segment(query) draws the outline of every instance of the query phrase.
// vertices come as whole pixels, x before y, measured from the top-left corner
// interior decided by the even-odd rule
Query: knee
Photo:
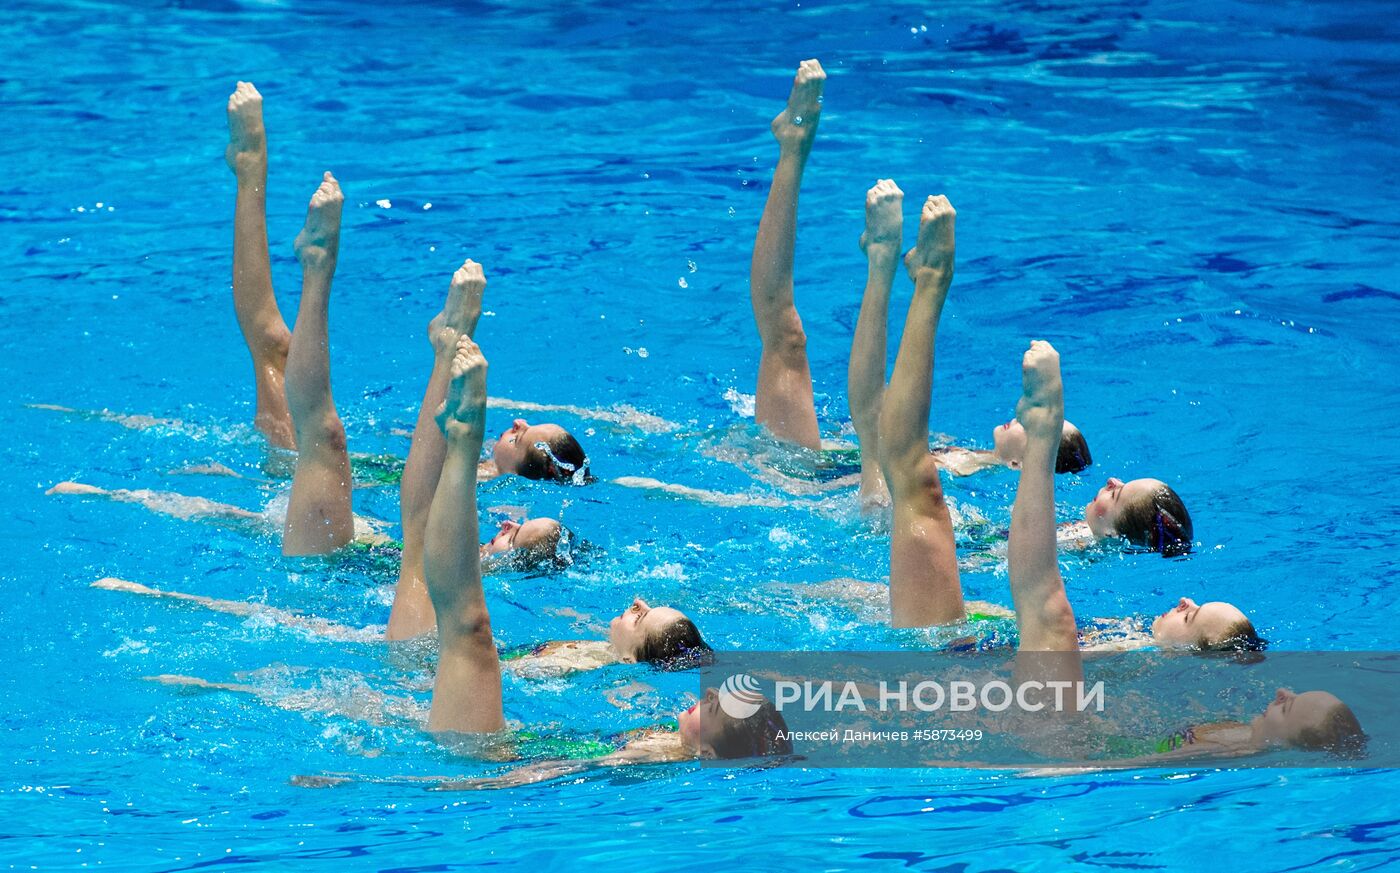
[[[265,362],[284,370],[290,348],[291,334],[282,323],[264,325],[258,329],[253,345],[256,356]]]
[[[765,349],[785,360],[792,359],[806,360],[807,337],[801,321],[795,310],[776,320],[763,337]]]
[[[472,608],[453,610],[450,606],[437,610],[437,621],[440,634],[444,645],[462,654],[482,653],[488,651],[495,652],[495,642],[488,612],[483,608]]]
[[[926,452],[912,463],[897,457],[882,457],[882,466],[891,492],[899,499],[915,501],[928,511],[947,504],[941,481],[939,465],[931,453]]]
[[[338,453],[346,452],[348,447],[344,425],[336,412],[332,411],[315,417],[304,426],[297,429],[297,445],[304,450],[313,447],[323,450]]]
[[[926,454],[916,463],[913,472],[913,483],[920,493],[932,501],[940,504],[944,502],[945,498],[941,483],[940,468],[931,452]]]

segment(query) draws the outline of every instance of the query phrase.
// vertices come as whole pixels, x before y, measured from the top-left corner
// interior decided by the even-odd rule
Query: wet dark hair
[[[587,456],[579,443],[568,431],[562,431],[551,440],[526,447],[517,472],[522,477],[533,480],[548,480],[564,483],[585,484],[596,480],[589,473]]]
[[[1092,464],[1092,458],[1085,438],[1079,429],[1066,427],[1062,431],[1062,435],[1056,459],[1055,471],[1057,474],[1081,472]]]
[[[1123,508],[1116,529],[1117,533],[1134,545],[1160,553],[1165,557],[1173,557],[1189,553],[1192,548],[1193,527],[1190,516],[1177,493],[1170,486],[1164,485],[1149,498],[1137,501]]]
[[[636,655],[638,661],[643,661],[664,670],[681,670],[704,666],[712,661],[714,651],[704,640],[695,624],[687,618],[680,618],[660,631],[646,637],[641,644]]]
[[[1304,749],[1325,751],[1342,758],[1363,758],[1366,751],[1367,737],[1350,707],[1339,701],[1327,714],[1323,724],[1299,731],[1296,745]]]
[[[764,699],[758,711],[746,719],[740,720],[724,715],[721,736],[714,749],[717,758],[734,759],[793,754],[793,748],[786,723],[781,714],[770,701]]]
[[[1210,652],[1261,652],[1267,647],[1267,641],[1260,637],[1251,622],[1246,618],[1226,630],[1222,639],[1214,642],[1202,642],[1198,647],[1201,651]]]

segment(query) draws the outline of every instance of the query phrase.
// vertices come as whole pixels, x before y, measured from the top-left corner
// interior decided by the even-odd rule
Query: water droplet
[[[690,273],[696,273],[698,268],[696,263],[692,260],[687,259],[687,266]]]
[[[422,207],[424,211],[432,209],[433,204],[430,202],[425,202]]]
[[[649,356],[648,350],[644,347],[640,347],[636,350],[637,356],[644,359]]]
[[[793,121],[794,125],[799,125],[799,126],[803,124],[803,117],[799,115],[794,117]]]
[[[727,211],[729,216],[733,216],[736,215],[736,211],[734,207],[730,206]]]
[[[385,209],[389,209],[393,206],[390,200],[386,198],[387,199],[380,199],[375,201],[375,204],[379,207]]]
[[[688,284],[685,278],[681,277],[678,281],[678,285],[682,288],[688,288]]]

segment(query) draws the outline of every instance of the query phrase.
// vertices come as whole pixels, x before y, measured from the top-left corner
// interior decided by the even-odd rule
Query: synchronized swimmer
[[[889,622],[895,627],[954,626],[983,615],[963,597],[952,514],[940,479],[1002,466],[1020,475],[1006,547],[1011,598],[1019,652],[1069,653],[1056,669],[1069,678],[1081,677],[1080,650],[1145,645],[1201,651],[1257,650],[1264,645],[1249,618],[1233,604],[1184,598],[1122,641],[1077,625],[1060,573],[1060,550],[1112,540],[1173,559],[1191,552],[1193,523],[1177,491],[1160,479],[1108,480],[1076,523],[1055,524],[1054,475],[1080,473],[1094,463],[1084,434],[1066,420],[1058,353],[1046,342],[1034,341],[1022,359],[1022,393],[1014,419],[993,429],[991,449],[929,445],[936,335],[955,272],[955,209],[943,194],[923,200],[914,246],[903,251],[903,193],[892,179],[880,179],[865,194],[865,230],[858,241],[868,269],[847,372],[848,411],[859,443],[858,501],[865,513],[889,518]],[[475,336],[487,281],[482,266],[468,259],[451,277],[444,306],[426,327],[432,362],[399,485],[402,541],[392,609],[383,628],[353,628],[255,603],[221,600],[108,578],[94,587],[184,601],[234,615],[263,614],[279,623],[340,640],[406,640],[436,636],[438,652],[427,731],[490,759],[514,759],[516,742],[503,713],[502,666],[524,675],[558,675],[614,664],[644,663],[663,670],[686,670],[709,663],[714,653],[686,613],[637,598],[610,621],[605,640],[554,640],[508,652],[498,648],[481,580],[494,567],[565,567],[578,538],[554,518],[507,519],[484,543],[479,536],[477,483],[505,475],[568,485],[593,482],[590,460],[573,434],[556,424],[514,420],[486,454],[487,360]],[[272,448],[296,453],[282,537],[284,555],[326,555],[353,543],[383,545],[388,537],[351,513],[353,471],[344,429],[332,395],[328,348],[329,299],[339,253],[343,193],[333,174],[323,174],[294,245],[303,275],[295,327],[288,329],[273,293],[266,223],[267,144],[260,95],[250,82],[239,82],[228,103],[227,162],[236,179],[233,266],[233,307],[254,368],[255,426]],[[820,459],[823,449],[805,333],[792,293],[798,195],[821,118],[825,73],[815,59],[798,67],[787,104],[770,125],[779,153],[754,242],[749,294],[760,343],[754,421],[779,444]],[[586,766],[789,755],[794,751],[781,715],[768,700],[745,720],[725,713],[713,689],[672,721],[619,735],[573,760],[533,761],[499,778],[443,787],[483,787],[540,781]],[[1349,707],[1325,691],[1295,695],[1283,689],[1252,723],[1210,723],[1183,730],[1165,747],[1145,745],[1142,764],[1189,755],[1238,755],[1281,746],[1355,753],[1365,736]],[[269,516],[195,497],[64,482],[50,493],[89,494],[138,503],[171,515],[267,526]],[[885,373],[889,300],[901,262],[914,287],[892,372]],[[720,502],[724,496],[633,477],[619,483]],[[187,677],[161,679],[238,692],[252,689]]]

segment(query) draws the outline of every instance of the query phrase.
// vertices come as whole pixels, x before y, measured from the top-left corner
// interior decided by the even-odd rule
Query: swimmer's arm
[[[254,535],[266,532],[274,527],[265,514],[250,511],[236,506],[178,493],[145,489],[107,489],[72,481],[65,481],[57,484],[47,491],[48,496],[58,494],[103,497],[112,501],[137,504],[157,514],[183,520],[197,520],[214,522],[235,530]],[[367,545],[387,545],[393,541],[377,530],[385,526],[382,521],[355,515],[355,542]]]
[[[553,761],[539,762],[515,768],[499,776],[440,782],[427,788],[433,791],[462,791],[513,788],[550,781],[595,770],[604,765],[601,758],[595,761]]]
[[[279,625],[306,631],[316,635],[339,641],[368,641],[382,639],[382,633],[376,628],[355,628],[339,624],[314,616],[301,616],[286,610],[261,604],[212,598],[183,592],[158,590],[138,583],[106,576],[91,584],[95,588],[189,602],[213,611],[242,617],[255,616],[265,617]]]
[[[518,787],[550,781],[564,777],[634,765],[654,765],[689,760],[687,756],[674,751],[657,749],[653,747],[636,748],[630,745],[608,755],[590,760],[561,760],[538,762],[515,768],[499,776],[478,778],[440,783],[429,790],[452,791],[497,789]]]
[[[1101,766],[1077,768],[1045,768],[1057,770],[1067,769],[1082,773],[1113,769],[1130,769],[1164,767],[1182,763],[1244,757],[1257,753],[1258,749],[1198,740],[1196,743],[1165,752],[1161,752],[1108,762]]]
[[[748,494],[731,494],[659,481],[653,478],[627,476],[610,480],[615,485],[679,497],[709,505],[729,507],[757,506],[778,508],[790,505],[789,501],[769,496]]]
[[[59,483],[48,490],[45,494],[99,496],[118,502],[135,503],[157,513],[180,519],[210,519],[267,528],[267,521],[263,515],[235,506],[177,493],[147,490],[105,489],[73,481]]]
[[[384,777],[355,774],[322,774],[293,776],[290,781],[293,786],[308,788],[329,788],[355,784],[383,784],[421,787],[430,791],[467,791],[512,788],[541,783],[568,776],[581,774],[607,766],[604,758],[591,761],[570,761],[562,760],[538,762],[514,768],[499,776],[452,779],[436,776],[398,776]]]
[[[143,414],[128,414],[115,412],[106,409],[98,410],[85,410],[50,404],[25,404],[30,408],[59,412],[83,419],[105,421],[135,430],[144,430],[161,427],[198,435],[203,429],[191,427],[181,420],[159,418]]]
[[[389,719],[411,722],[416,725],[420,723],[417,701],[412,698],[395,698],[376,691],[364,690],[357,694],[356,699],[348,708],[336,692],[320,690],[285,692],[271,688],[237,683],[214,682],[195,676],[176,674],[162,674],[142,677],[146,681],[202,692],[208,691],[233,693],[255,698],[262,704],[291,712],[309,712],[350,717],[377,725],[389,724]]]
[[[545,404],[492,397],[487,399],[487,409],[507,409],[543,412],[561,412],[585,419],[603,422],[627,429],[653,433],[673,432],[680,430],[680,425],[626,405],[618,405],[609,410],[586,408],[569,405]]]
[[[212,682],[199,677],[180,674],[161,674],[142,677],[145,681],[155,682],[166,685],[217,691],[224,691],[248,695],[262,698],[263,694],[254,686],[241,684]]]

